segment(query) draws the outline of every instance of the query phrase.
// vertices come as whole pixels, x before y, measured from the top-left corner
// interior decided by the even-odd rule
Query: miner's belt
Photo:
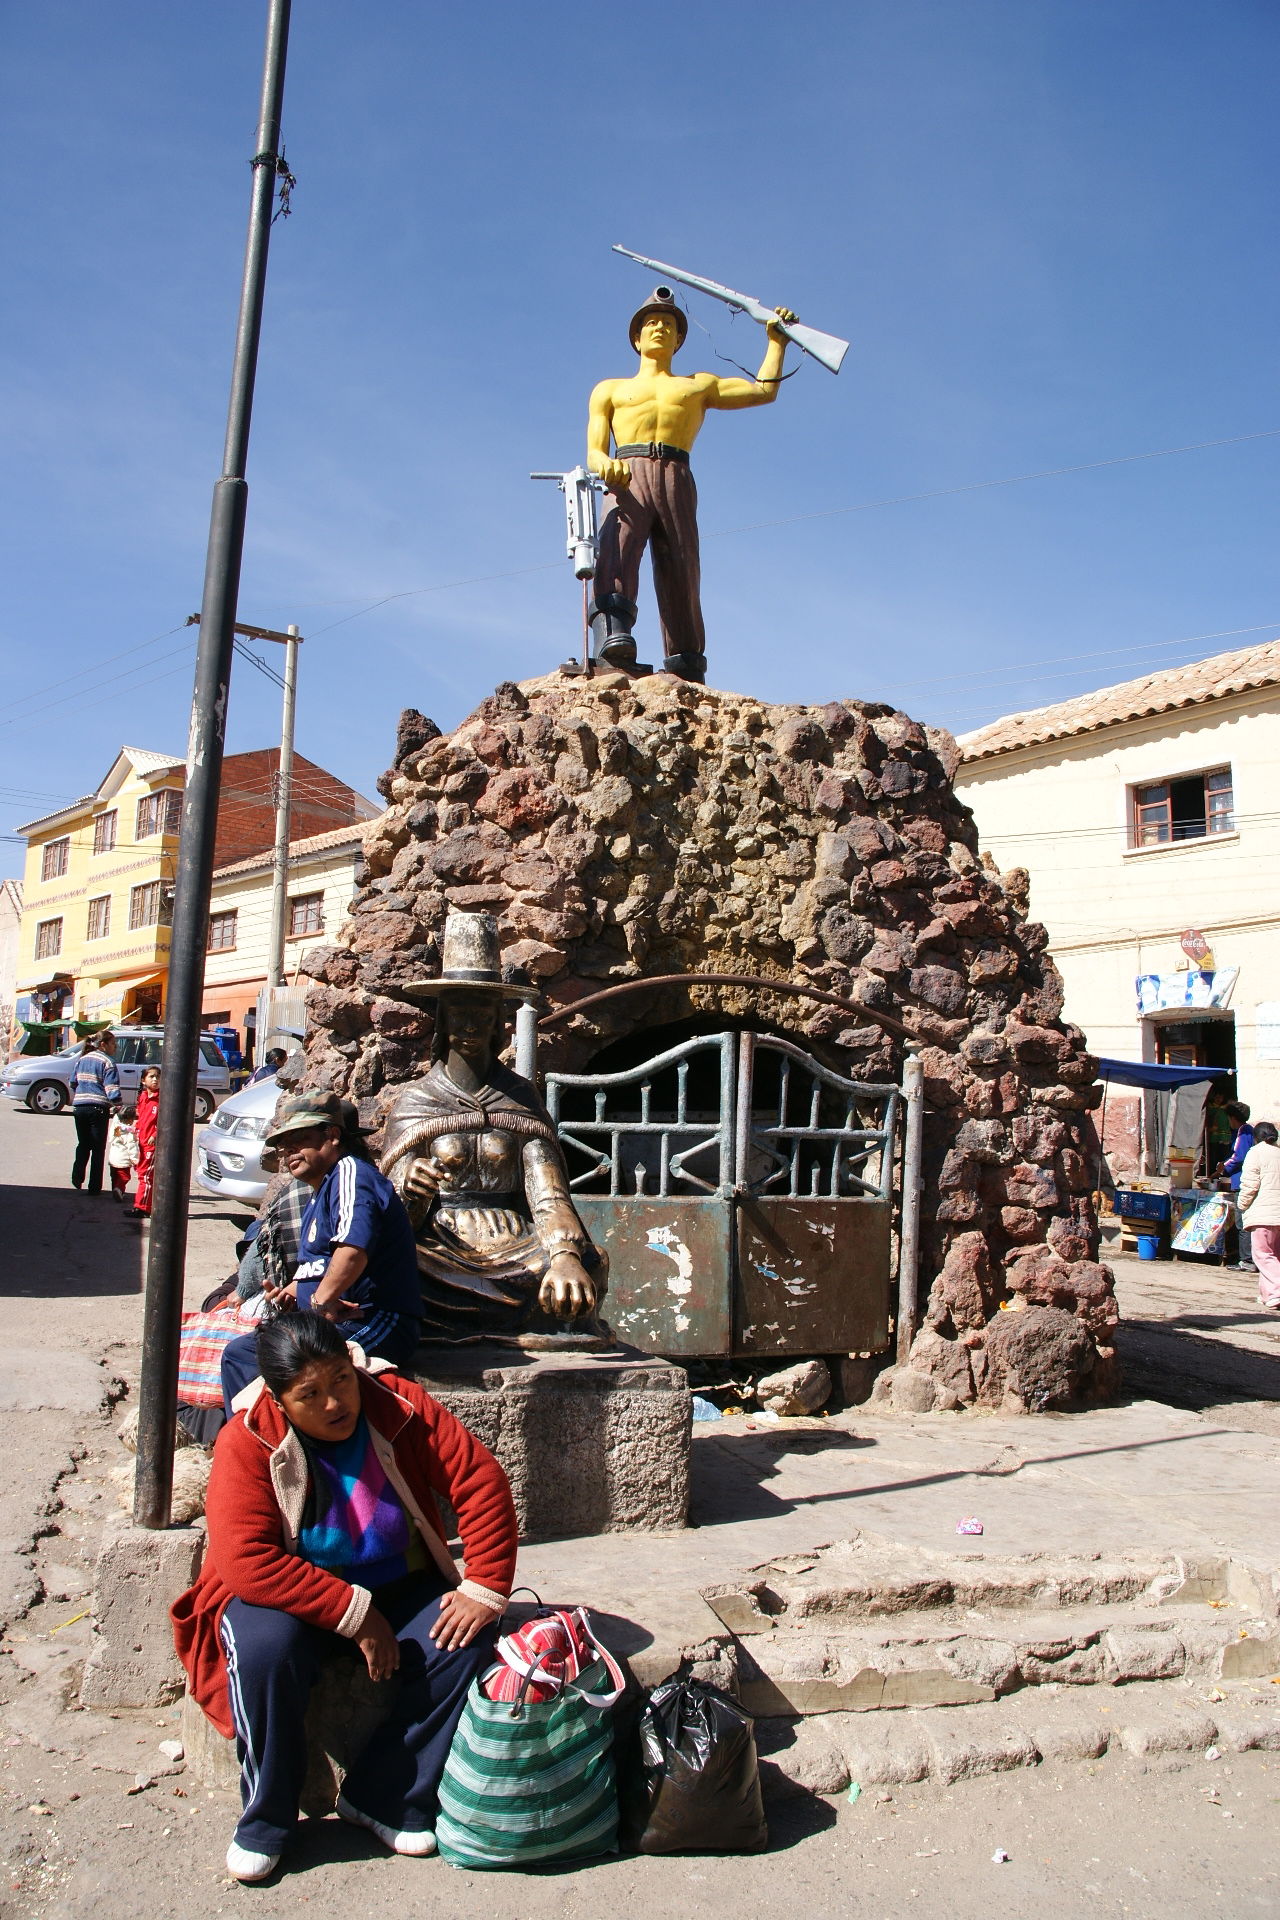
[[[638,443],[616,447],[616,457],[625,458],[640,456],[663,459],[680,464],[689,465],[690,455],[686,450],[666,443]]]

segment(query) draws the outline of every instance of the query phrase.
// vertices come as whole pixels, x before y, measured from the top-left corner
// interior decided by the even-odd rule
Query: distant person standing
[[[285,1063],[287,1055],[283,1048],[271,1048],[265,1055],[263,1064],[251,1074],[248,1084],[252,1085],[275,1077],[279,1070]]]
[[[1234,1129],[1231,1154],[1219,1164],[1218,1172],[1220,1176],[1229,1177],[1232,1192],[1238,1195],[1246,1156],[1254,1144],[1254,1131],[1250,1123],[1250,1108],[1242,1102],[1228,1102],[1223,1109],[1226,1118]],[[1249,1229],[1241,1223],[1238,1230],[1239,1252],[1236,1270],[1252,1272],[1256,1270],[1252,1257]]]
[[[160,1069],[152,1066],[145,1069],[141,1078],[135,1126],[139,1152],[135,1202],[128,1212],[135,1217],[149,1217],[151,1211],[160,1089]]]
[[[109,1120],[121,1101],[120,1082],[115,1064],[116,1038],[110,1030],[87,1039],[73,1067],[70,1083],[72,1112],[76,1127],[77,1143],[70,1183],[77,1190],[81,1190],[88,1175],[87,1192],[101,1194]]]
[[[1254,1130],[1254,1144],[1245,1157],[1239,1194],[1239,1204],[1249,1233],[1253,1260],[1258,1272],[1259,1306],[1280,1313],[1280,1150],[1276,1125],[1261,1120]]]

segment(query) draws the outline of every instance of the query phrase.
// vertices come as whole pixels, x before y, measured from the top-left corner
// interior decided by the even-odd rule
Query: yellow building
[[[166,754],[124,747],[95,792],[18,830],[28,841],[16,981],[17,1013],[26,1019],[120,1020],[132,1014],[143,1025],[161,1019],[169,957],[171,904],[185,773],[184,763]]]

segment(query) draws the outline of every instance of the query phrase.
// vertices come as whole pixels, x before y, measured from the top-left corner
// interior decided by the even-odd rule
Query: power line
[[[115,654],[94,661],[91,665],[62,676],[63,682],[80,678],[118,660],[157,644],[182,630],[183,622],[178,625],[144,641],[121,650]],[[6,703],[11,708],[24,705],[28,701],[39,697],[35,693],[23,696],[21,695]],[[94,689],[79,689],[71,698]],[[17,718],[33,717],[20,715]],[[46,710],[38,707],[37,712]],[[172,655],[161,656],[166,659]],[[98,683],[104,685],[111,682]]]
[[[924,680],[893,683],[909,691],[916,688],[963,683],[968,684],[998,676],[1017,680],[1043,668],[1061,665],[1071,667],[1078,663],[1144,653],[1168,651],[1216,639],[1260,632],[1280,626],[1280,620],[1272,619],[1255,625],[1198,634],[1175,639],[1138,643],[1117,648],[1064,656],[1055,656],[1016,664],[1009,662],[967,673],[930,676]]]
[[[1129,464],[1278,436],[1280,432],[1277,428],[1090,462],[1067,465],[984,481],[964,484],[905,495],[888,497],[715,531],[706,537],[718,537],[856,513],[893,505],[908,504]]]
[[[915,503],[1162,458],[1278,436],[1278,428],[1084,463],[1080,463],[898,496],[889,496],[776,519],[707,531],[702,538],[711,539],[868,511],[889,506]],[[394,601],[553,570],[561,563],[546,564],[440,583],[419,589],[392,592],[317,631],[314,638]]]
[[[267,662],[259,657],[239,639],[233,639],[233,646],[235,653],[248,662],[283,691],[285,687],[285,680]]]
[[[1050,478],[1095,471],[1280,436],[1279,428],[1046,469],[902,495],[887,496],[807,513],[707,531],[703,538],[712,539],[874,510],[1017,485]],[[481,576],[468,576],[419,588],[389,593],[318,630],[315,638],[396,601],[557,570],[560,562],[550,562]],[[153,663],[147,663],[61,696],[23,714],[12,714],[2,724],[7,727],[97,692],[150,667]],[[183,629],[186,622],[63,677],[75,679],[156,644]],[[1008,670],[996,668],[975,673],[904,684],[910,686],[969,682]],[[284,680],[263,661],[236,641],[236,651],[283,690]],[[1254,628],[1242,628],[1200,638],[1227,637],[1227,633],[1258,631],[1270,621]],[[1151,643],[1151,649],[1194,643],[1186,642]],[[21,696],[9,705],[21,706],[38,695]],[[1110,656],[1144,650],[1136,647],[1112,650]],[[184,648],[160,657],[167,660],[188,649]],[[1027,671],[1036,665],[1056,664],[1051,662],[1027,663]],[[1080,658],[1109,657],[1101,653]]]
[[[561,562],[550,562],[534,566],[481,576],[473,576],[416,589],[390,593],[338,621],[316,631],[315,638],[396,600],[441,592],[476,584],[483,584],[542,572],[559,570]]]
[[[141,672],[151,672],[156,663],[148,662],[102,681],[47,702],[42,706],[21,715],[13,716],[0,723],[6,727],[26,723],[38,715],[55,707],[86,698],[106,687]],[[161,661],[173,658],[179,653],[189,655],[189,646],[185,646],[160,656]],[[177,672],[182,671],[182,667],[175,667],[162,674],[152,673],[153,680],[170,677]],[[177,632],[179,627],[170,631]]]

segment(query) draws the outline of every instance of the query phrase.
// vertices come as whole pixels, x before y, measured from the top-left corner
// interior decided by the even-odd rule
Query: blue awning
[[[1229,1074],[1231,1069],[1220,1067],[1202,1067],[1166,1065],[1101,1058],[1098,1064],[1098,1077],[1113,1084],[1168,1091],[1191,1084],[1208,1081]]]

